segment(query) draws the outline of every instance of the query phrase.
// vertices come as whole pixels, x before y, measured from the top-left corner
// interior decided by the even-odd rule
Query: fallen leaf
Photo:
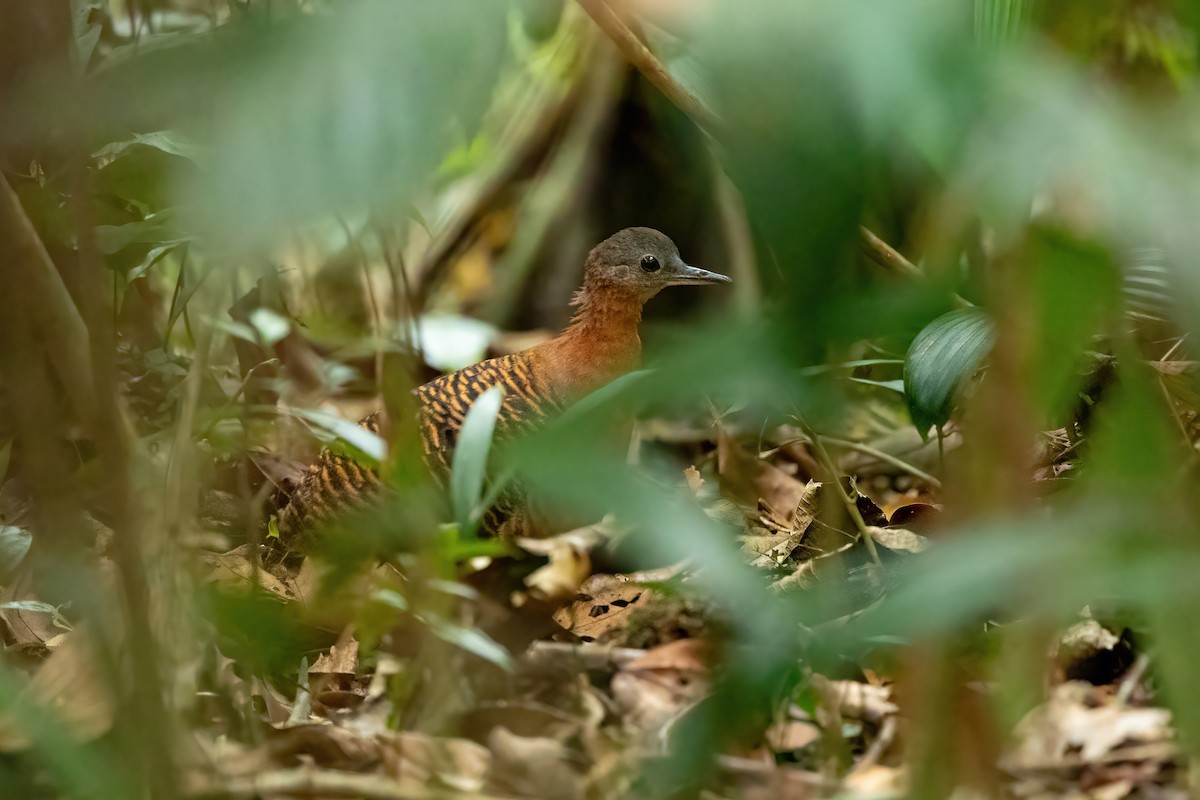
[[[1004,768],[1012,770],[1044,769],[1098,761],[1123,745],[1169,743],[1172,738],[1170,711],[1160,708],[1136,708],[1118,704],[1105,697],[1097,688],[1083,682],[1072,681],[1056,686],[1048,701],[1027,714],[1016,727],[1016,746],[1001,760]]]
[[[332,645],[328,652],[321,654],[309,670],[310,674],[325,674],[351,676],[357,675],[358,665],[359,642],[350,636],[345,643]]]
[[[486,777],[492,766],[492,755],[486,747],[466,739],[437,737],[416,731],[402,731],[376,737],[386,774],[399,781],[409,781],[423,785],[437,785],[464,792],[478,792],[483,788]]]
[[[77,741],[90,742],[108,732],[115,717],[115,703],[112,687],[105,681],[96,655],[92,649],[88,633],[82,629],[77,629],[53,649],[28,682],[24,691],[26,696],[40,707],[53,711]],[[20,718],[0,714],[0,752],[12,752],[25,749],[30,743]]]
[[[585,796],[583,779],[571,766],[571,756],[565,745],[556,739],[518,736],[503,727],[493,729],[487,741],[493,758],[493,765],[489,777],[489,783],[501,791],[524,797],[547,798],[551,800],[580,800]]]
[[[555,612],[553,619],[565,629],[577,635],[585,641],[603,641],[610,638],[629,624],[629,618],[639,605],[648,602],[653,595],[652,591],[639,584],[631,582],[628,576],[597,574],[588,578],[580,588],[579,599]]]

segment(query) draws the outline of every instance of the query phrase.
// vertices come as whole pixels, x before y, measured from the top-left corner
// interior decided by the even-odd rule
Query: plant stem
[[[834,437],[824,436],[824,441],[835,446],[854,450],[869,455],[907,472],[925,481],[935,488],[942,489],[942,483],[938,478],[895,456],[868,445],[848,440],[839,439]]]
[[[805,429],[811,439],[819,461],[830,476],[829,481],[841,499],[861,536],[872,560],[878,567],[881,563],[874,540],[855,502],[843,488],[835,464],[824,446],[821,437],[805,425]]]

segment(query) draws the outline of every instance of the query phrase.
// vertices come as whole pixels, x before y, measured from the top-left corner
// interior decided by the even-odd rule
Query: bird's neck
[[[637,292],[626,287],[602,284],[594,285],[585,284],[572,303],[578,310],[566,329],[555,341],[555,359],[558,363],[562,381],[570,394],[580,396],[594,390],[639,365],[641,353],[641,342],[638,333],[645,297]]]

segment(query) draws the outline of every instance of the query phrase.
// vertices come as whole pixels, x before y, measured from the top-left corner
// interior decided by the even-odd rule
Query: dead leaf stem
[[[907,472],[920,479],[925,481],[935,488],[942,489],[942,483],[938,478],[899,458],[869,445],[848,440],[839,439],[834,437],[824,436],[824,441],[834,446],[854,450],[873,457]]]
[[[871,558],[878,567],[881,563],[874,540],[855,502],[843,488],[837,469],[822,441],[822,438],[806,426],[803,426],[811,439],[819,461],[828,474],[830,483],[834,488],[859,532]]]

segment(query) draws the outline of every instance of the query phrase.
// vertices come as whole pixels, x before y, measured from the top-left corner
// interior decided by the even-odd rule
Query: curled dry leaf
[[[525,583],[534,598],[547,603],[558,603],[576,595],[583,583],[591,573],[591,560],[587,549],[576,542],[563,537],[555,537],[553,546],[549,550],[547,563],[526,577]]]
[[[322,674],[352,676],[357,673],[358,665],[359,643],[352,637],[346,637],[346,641],[335,644],[326,652],[321,654],[309,669],[310,674]]]

